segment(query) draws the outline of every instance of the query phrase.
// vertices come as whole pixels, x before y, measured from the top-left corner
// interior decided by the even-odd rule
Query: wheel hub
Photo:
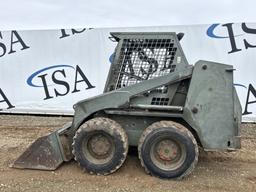
[[[101,134],[97,134],[97,135],[92,136],[88,143],[90,151],[91,151],[93,155],[99,158],[108,155],[111,150],[111,143],[107,137]]]
[[[179,151],[179,149],[176,143],[170,140],[166,140],[168,139],[160,141],[156,147],[156,152],[160,159],[164,161],[172,161],[176,159],[178,155]]]

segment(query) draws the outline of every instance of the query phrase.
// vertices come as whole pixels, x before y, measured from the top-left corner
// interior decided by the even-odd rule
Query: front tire
[[[160,121],[153,124],[146,128],[141,137],[139,142],[138,149],[139,157],[142,165],[149,174],[162,178],[176,178],[180,179],[190,174],[196,165],[198,160],[198,146],[196,141],[194,137],[190,131],[182,125],[175,122],[169,121]]]
[[[106,175],[114,172],[121,167],[125,160],[127,155],[128,149],[128,141],[126,133],[120,124],[110,119],[101,117],[99,118],[95,118],[88,121],[81,125],[77,131],[74,137],[72,147],[73,145],[73,151],[74,157],[80,166],[91,174]]]

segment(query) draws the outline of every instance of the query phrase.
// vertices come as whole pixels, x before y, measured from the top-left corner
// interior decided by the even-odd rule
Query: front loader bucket
[[[67,161],[71,159],[72,159],[72,155],[69,142],[67,138],[63,132],[67,131],[67,129],[71,127],[70,123],[61,129],[54,132],[50,134],[39,138],[27,148],[25,152],[18,157],[11,166],[11,167],[24,169],[29,169],[50,170],[54,170],[58,168],[62,163],[63,161]]]

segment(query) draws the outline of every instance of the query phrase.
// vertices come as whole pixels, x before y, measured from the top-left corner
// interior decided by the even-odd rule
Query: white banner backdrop
[[[188,61],[192,64],[199,60],[207,60],[234,65],[236,69],[234,82],[243,108],[244,117],[244,121],[256,121],[256,80],[255,76],[256,70],[256,23],[225,23],[219,24],[180,26],[146,27],[127,28],[77,29],[72,29],[25,31],[4,31],[0,32],[0,112],[9,113],[27,113],[50,114],[73,114],[72,105],[80,100],[102,93],[104,88],[110,65],[110,60],[117,42],[112,42],[109,38],[111,32],[119,32],[132,31],[136,32],[147,31],[186,33],[181,42],[182,46]]]

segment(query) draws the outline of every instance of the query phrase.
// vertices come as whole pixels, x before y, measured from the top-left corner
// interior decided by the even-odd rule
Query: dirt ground
[[[115,173],[108,176],[96,176],[85,173],[80,169],[75,161],[63,164],[57,171],[46,171],[24,170],[9,168],[9,164],[11,164],[16,157],[23,152],[27,146],[37,138],[61,126],[72,119],[69,117],[52,117],[0,115],[0,191],[69,191],[111,191],[116,192],[136,191],[140,192],[147,191],[157,192],[168,191],[188,191],[192,192],[197,191],[251,191],[256,192],[256,124],[243,124],[242,129],[242,149],[236,152],[229,153],[219,152],[201,152],[198,165],[192,174],[187,178],[181,181],[165,180],[159,179],[146,174],[137,157],[132,154],[129,155],[124,165]]]

